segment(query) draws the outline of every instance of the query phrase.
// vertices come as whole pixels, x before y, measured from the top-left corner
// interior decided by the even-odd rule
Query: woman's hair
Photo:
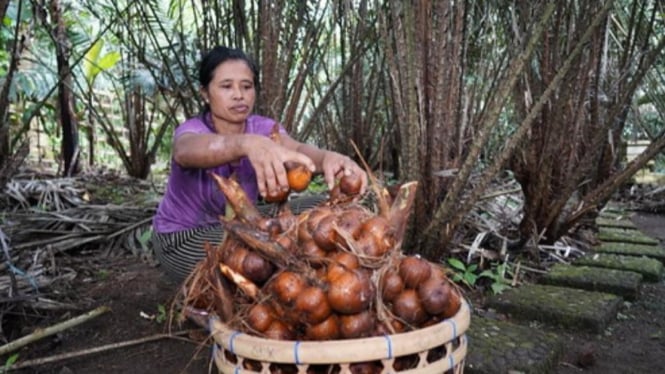
[[[229,48],[224,46],[217,46],[208,52],[202,59],[199,69],[199,82],[202,87],[207,87],[213,78],[214,70],[221,64],[230,60],[241,60],[247,63],[254,76],[254,83],[256,88],[258,85],[258,69],[254,61],[250,58],[240,49]]]

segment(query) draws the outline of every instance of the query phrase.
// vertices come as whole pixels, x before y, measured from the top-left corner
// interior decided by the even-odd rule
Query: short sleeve
[[[174,138],[178,138],[181,135],[185,133],[193,133],[200,134],[211,133],[211,131],[201,119],[197,117],[189,119],[183,123],[178,126],[175,130]]]
[[[278,125],[280,134],[288,134],[282,124],[270,118],[257,115],[251,115],[247,121],[248,126],[247,131],[249,133],[258,134],[266,136],[270,136],[276,123]]]

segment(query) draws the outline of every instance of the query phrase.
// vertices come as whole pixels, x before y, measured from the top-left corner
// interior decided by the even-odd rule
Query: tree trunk
[[[95,124],[96,120],[94,110],[88,109],[87,122],[81,125],[81,129],[85,135],[87,140],[88,152],[88,165],[91,169],[95,164],[95,147],[97,139]],[[94,106],[94,90],[91,86],[87,94],[87,104],[88,108],[93,108]]]
[[[61,148],[64,165],[63,175],[70,176],[77,173],[79,161],[78,122],[75,114],[74,105],[74,97],[71,91],[73,85],[72,76],[69,64],[70,46],[66,31],[65,21],[58,0],[52,0],[50,4],[51,17],[54,24],[52,31],[52,35],[55,42],[57,68],[59,80],[58,85],[58,97],[56,106],[58,121],[62,131],[62,143]]]
[[[10,176],[4,175],[10,172],[7,168],[10,163],[12,152],[10,145],[9,100],[10,87],[12,86],[13,78],[18,66],[19,59],[24,43],[24,39],[16,33],[13,40],[9,43],[2,45],[5,50],[11,51],[9,65],[7,73],[0,88],[0,172],[3,172],[0,176],[0,188],[4,188],[4,181]],[[9,4],[9,0],[0,0],[0,19],[4,19]],[[22,2],[19,2],[19,13],[20,15]],[[18,26],[15,30],[18,32]]]
[[[88,142],[88,153],[89,151],[88,160],[88,166],[93,167],[95,164],[95,146],[97,139],[95,127],[95,119],[91,116],[89,116],[88,130],[86,134]]]
[[[386,17],[383,21],[382,29],[395,103],[397,135],[401,144],[398,161],[401,181],[420,181],[416,206],[437,207],[443,200],[452,179],[439,176],[442,171],[458,167],[465,152],[457,141],[471,135],[458,125],[461,121],[462,79],[464,75],[464,51],[466,31],[466,2],[419,1],[403,2],[390,0]],[[411,245],[421,233],[412,228],[424,228],[432,221],[431,209],[419,209],[414,212],[412,224],[407,240]],[[440,257],[441,247],[419,248],[422,254],[430,258]]]
[[[479,189],[486,185],[487,179],[468,194],[464,190],[469,184],[473,171],[478,165],[478,161],[482,150],[486,145],[494,128],[497,127],[499,116],[507,100],[508,93],[512,88],[541,36],[544,25],[550,17],[553,8],[551,4],[538,13],[539,20],[535,22],[530,34],[519,47],[520,53],[509,53],[514,57],[504,70],[494,70],[494,79],[499,80],[487,94],[483,108],[477,108],[482,114],[468,127],[460,125],[460,129],[473,132],[468,133],[457,131],[457,138],[460,149],[458,161],[460,163],[459,172],[453,174],[454,178],[445,192],[445,198],[441,204],[437,204],[433,215],[428,222],[419,239],[420,250],[429,255],[435,253],[443,245],[445,246],[453,242],[464,217],[471,209],[480,196]],[[488,161],[490,165],[490,172],[484,177],[491,178],[503,164],[506,154],[510,154],[511,149],[505,149],[503,155]],[[472,139],[468,145],[466,139]]]
[[[612,7],[613,1],[580,3],[559,1],[555,17],[537,54],[538,60],[532,63],[513,95],[520,118],[532,110],[533,105],[562,69],[562,63],[577,45],[584,44],[584,51],[574,62],[573,69],[569,70],[532,127],[528,140],[511,160],[511,167],[525,195],[524,213],[520,226],[520,242],[552,244],[569,231],[584,213],[600,207],[613,191],[608,186],[618,188],[617,180],[625,179],[625,173],[616,173],[621,156],[616,150],[620,145],[629,107],[634,93],[645,73],[652,65],[663,47],[663,38],[657,45],[651,45],[648,35],[652,35],[654,17],[639,26],[624,26],[630,35],[619,49],[624,54],[633,47],[640,58],[626,57],[625,63],[611,64],[614,55],[608,53],[608,17],[601,22],[595,22]],[[520,31],[524,32],[533,21],[526,16],[534,9],[523,9],[517,12]],[[581,37],[585,30],[594,30],[588,42]],[[614,42],[621,43],[621,32],[615,32]],[[608,64],[616,69],[607,74],[603,71]],[[650,19],[634,13],[632,19]],[[591,24],[589,14],[595,15]],[[527,8],[533,5],[524,3]]]
[[[552,214],[557,208],[562,209],[561,201],[568,201],[572,185],[579,185],[582,180],[574,179],[574,174],[580,166],[581,160],[598,155],[599,149],[592,146],[592,136],[603,129],[601,122],[592,120],[591,112],[588,108],[597,107],[598,96],[589,95],[589,92],[599,92],[598,80],[592,79],[597,73],[596,69],[604,48],[604,25],[596,29],[583,54],[579,56],[559,87],[532,127],[528,140],[512,159],[511,166],[525,196],[523,215],[519,230],[522,242],[533,238],[535,242],[552,243],[559,238],[553,233],[558,232],[558,214]],[[536,98],[540,97],[572,50],[579,43],[589,21],[587,14],[597,14],[604,5],[597,3],[575,13],[568,3],[560,2],[544,40],[539,49],[538,61],[528,66],[525,76],[516,87],[514,97],[520,117],[525,117]],[[525,17],[520,20],[520,32],[525,32],[532,22],[528,17],[529,8],[519,11]],[[525,91],[529,96],[524,99]]]
[[[141,179],[145,179],[149,175],[151,162],[148,152],[147,138],[146,129],[151,122],[146,113],[146,100],[144,95],[137,87],[127,98],[128,105],[127,114],[128,119],[127,124],[127,128],[129,136],[129,159],[130,163],[127,167],[128,174],[133,177]]]

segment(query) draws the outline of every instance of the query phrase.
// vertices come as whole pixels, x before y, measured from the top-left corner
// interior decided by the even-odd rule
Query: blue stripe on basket
[[[452,339],[455,339],[457,336],[457,329],[455,320],[450,319],[445,320],[450,323],[452,325],[453,331],[453,335]]]
[[[242,334],[241,332],[237,331],[236,331],[230,336],[229,341],[229,351],[233,354],[235,354],[234,349],[234,340],[237,336]]]
[[[391,359],[393,358],[392,345],[392,341],[390,336],[388,335],[384,335],[384,336],[386,339],[388,354],[388,355],[387,359]]]
[[[299,358],[298,349],[301,342],[300,341],[296,341],[294,345],[294,357],[295,363],[296,365],[300,365],[301,363]]]
[[[453,369],[455,367],[454,364],[454,358],[452,354],[450,354],[449,359],[450,369]]]

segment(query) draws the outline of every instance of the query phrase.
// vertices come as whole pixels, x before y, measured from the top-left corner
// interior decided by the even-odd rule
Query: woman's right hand
[[[315,166],[312,160],[307,156],[302,153],[297,152],[280,145],[269,138],[258,135],[245,135],[243,141],[243,146],[246,155],[255,170],[259,192],[264,197],[270,192],[271,195],[276,195],[281,191],[286,191],[289,187],[285,165],[289,161],[304,164],[310,171],[315,172]]]

